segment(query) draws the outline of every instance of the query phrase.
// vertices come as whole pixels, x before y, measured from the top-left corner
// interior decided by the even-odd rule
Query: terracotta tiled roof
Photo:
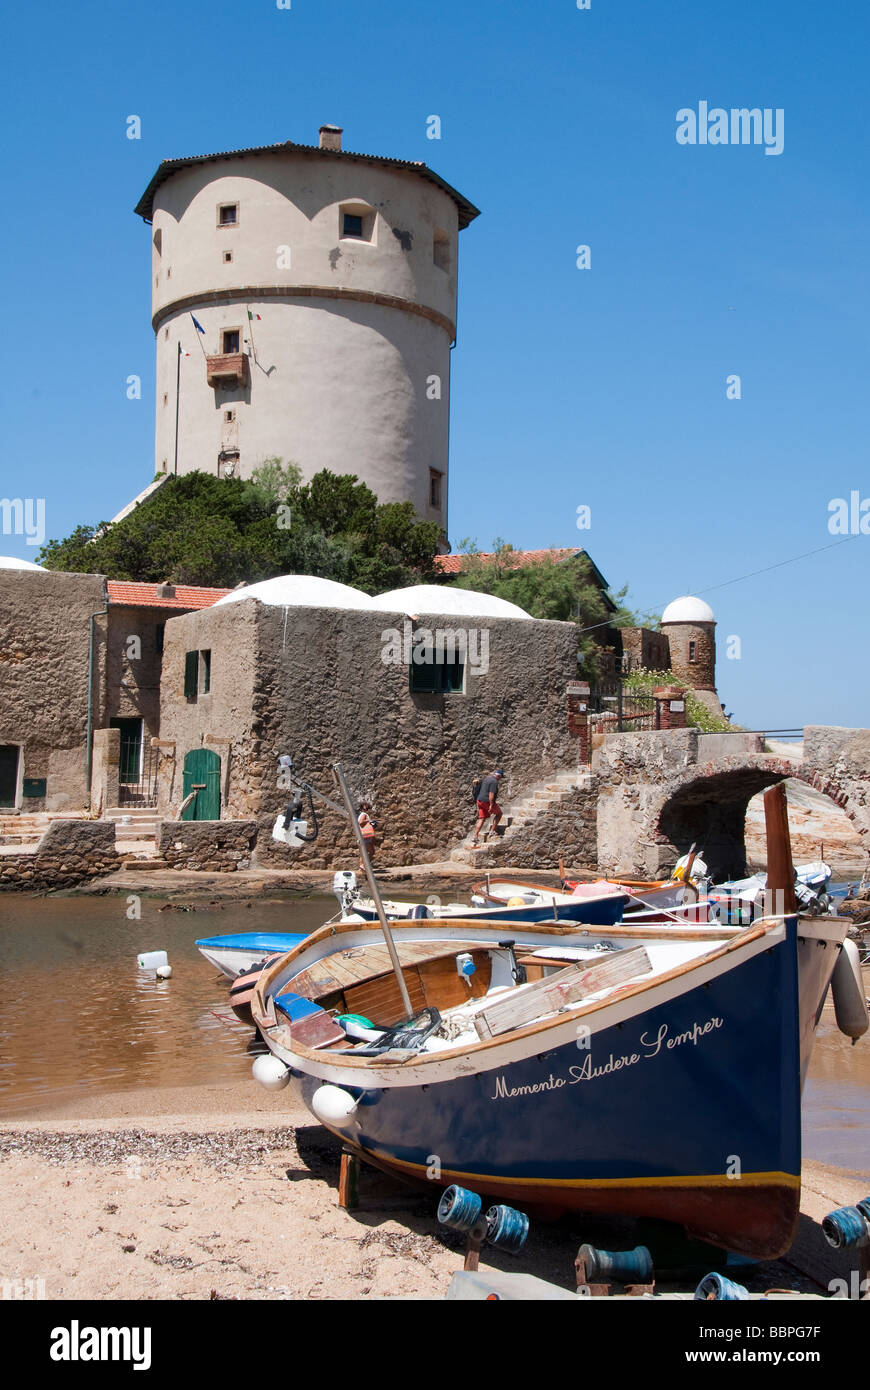
[[[550,548],[541,550],[523,551],[513,551],[509,559],[504,558],[509,568],[513,569],[550,560],[560,562],[586,552],[579,548]],[[445,573],[452,574],[460,573],[466,568],[470,557],[461,555],[436,556],[435,565]],[[479,553],[476,558],[485,562],[495,560],[495,553]]]
[[[177,170],[195,165],[286,151],[321,159],[350,161],[408,170],[435,184],[451,196],[457,206],[460,231],[480,214],[475,206],[422,161],[411,161],[344,150],[335,150],[289,141],[267,146],[246,148],[190,157],[163,159],[134,210],[148,222],[152,219],[154,194],[161,184]]]
[[[217,601],[231,590],[196,586],[176,585],[174,597],[160,597],[157,592],[158,586],[154,584],[108,580],[107,585],[110,603],[141,607],[154,607],[187,611],[203,609],[213,605]]]

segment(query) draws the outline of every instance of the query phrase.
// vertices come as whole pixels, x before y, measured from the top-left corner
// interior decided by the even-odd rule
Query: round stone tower
[[[446,527],[450,353],[456,334],[458,233],[478,214],[476,208],[423,163],[344,152],[339,127],[323,126],[318,146],[286,144],[163,161],[135,209],[153,228],[153,321],[157,342],[156,403],[156,471],[248,477],[265,459],[276,456],[299,465],[305,480],[322,469],[355,474],[384,501],[411,501],[420,516]]]
[[[706,602],[694,596],[683,596],[672,601],[662,613],[661,632],[668,640],[670,656],[670,668],[681,682],[693,689],[712,711],[721,715],[722,709],[716,691],[716,677],[715,618],[712,610]]]

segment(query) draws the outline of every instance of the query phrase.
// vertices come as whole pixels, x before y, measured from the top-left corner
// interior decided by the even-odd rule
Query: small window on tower
[[[450,271],[450,240],[448,234],[438,228],[434,233],[433,248],[433,259],[436,266],[446,272]]]
[[[224,410],[224,418],[225,422],[230,423],[235,420],[235,410]]]
[[[221,350],[223,354],[238,354],[240,350],[240,329],[223,330],[221,337],[222,346]]]
[[[436,509],[440,510],[442,506],[442,483],[443,475],[439,470],[430,469],[430,506]]]
[[[363,202],[349,202],[339,207],[339,235],[341,239],[353,239],[373,243],[375,238],[376,213],[373,208]]]
[[[168,341],[169,337],[169,329],[167,326],[165,329],[164,337],[165,341]]]
[[[167,406],[168,402],[168,393],[163,393],[163,403],[164,407]]]
[[[689,641],[689,663],[696,663],[696,641]]]
[[[223,251],[223,259],[224,263],[229,263],[233,261],[233,251]]]
[[[237,203],[219,205],[218,210],[218,226],[223,227],[230,227],[238,225],[239,217],[239,204]]]

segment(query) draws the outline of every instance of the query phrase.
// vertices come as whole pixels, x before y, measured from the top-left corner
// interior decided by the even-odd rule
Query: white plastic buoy
[[[870,1025],[870,1017],[864,990],[859,953],[855,943],[850,940],[844,940],[831,979],[831,987],[837,1024],[840,1031],[854,1040],[862,1036]]]
[[[267,1090],[276,1091],[283,1089],[288,1083],[290,1079],[290,1071],[282,1061],[271,1053],[258,1056],[253,1063],[252,1072],[254,1079]]]
[[[160,967],[168,965],[168,957],[166,951],[153,951],[140,954],[137,958],[139,969],[157,969]]]
[[[327,1083],[319,1087],[314,1093],[311,1100],[311,1107],[314,1113],[322,1122],[339,1126],[348,1122],[356,1113],[358,1102],[343,1088]]]
[[[156,972],[157,977],[161,979],[168,979],[172,977],[172,967],[167,964],[166,965],[158,966]]]

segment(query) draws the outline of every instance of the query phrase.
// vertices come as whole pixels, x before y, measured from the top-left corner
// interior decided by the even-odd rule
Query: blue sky
[[[150,232],[131,210],[161,158],[291,140],[314,143],[321,122],[343,125],[346,148],[426,161],[483,210],[460,240],[460,327],[453,362],[450,539],[503,537],[524,548],[583,543],[616,589],[627,581],[635,606],[656,609],[686,590],[704,593],[719,619],[719,690],[727,707],[749,728],[870,723],[866,598],[870,537],[859,535],[801,561],[731,585],[727,581],[839,540],[827,531],[831,498],[868,497],[866,70],[870,18],[855,0],[829,7],[803,0],[733,0],[727,5],[596,0],[583,12],[573,0],[407,3],[296,0],[284,11],[272,0],[159,0],[146,6],[49,2],[8,11],[4,24],[5,215],[0,229],[6,321],[1,348],[6,445],[2,495],[45,497],[49,537],[112,515],[152,477],[154,344],[150,321]],[[700,103],[784,110],[784,152],[768,157],[761,146],[678,145],[675,113]],[[34,558],[21,536],[2,536],[0,550]],[[142,401],[126,400],[125,379],[142,376]],[[425,138],[428,115],[442,117],[441,141]],[[728,375],[740,374],[742,399],[725,399]],[[141,117],[142,139],[126,139],[127,115]],[[591,269],[576,268],[577,245],[591,246]],[[741,659],[725,659],[726,637],[740,637]],[[591,507],[591,529],[576,530],[579,505]]]

